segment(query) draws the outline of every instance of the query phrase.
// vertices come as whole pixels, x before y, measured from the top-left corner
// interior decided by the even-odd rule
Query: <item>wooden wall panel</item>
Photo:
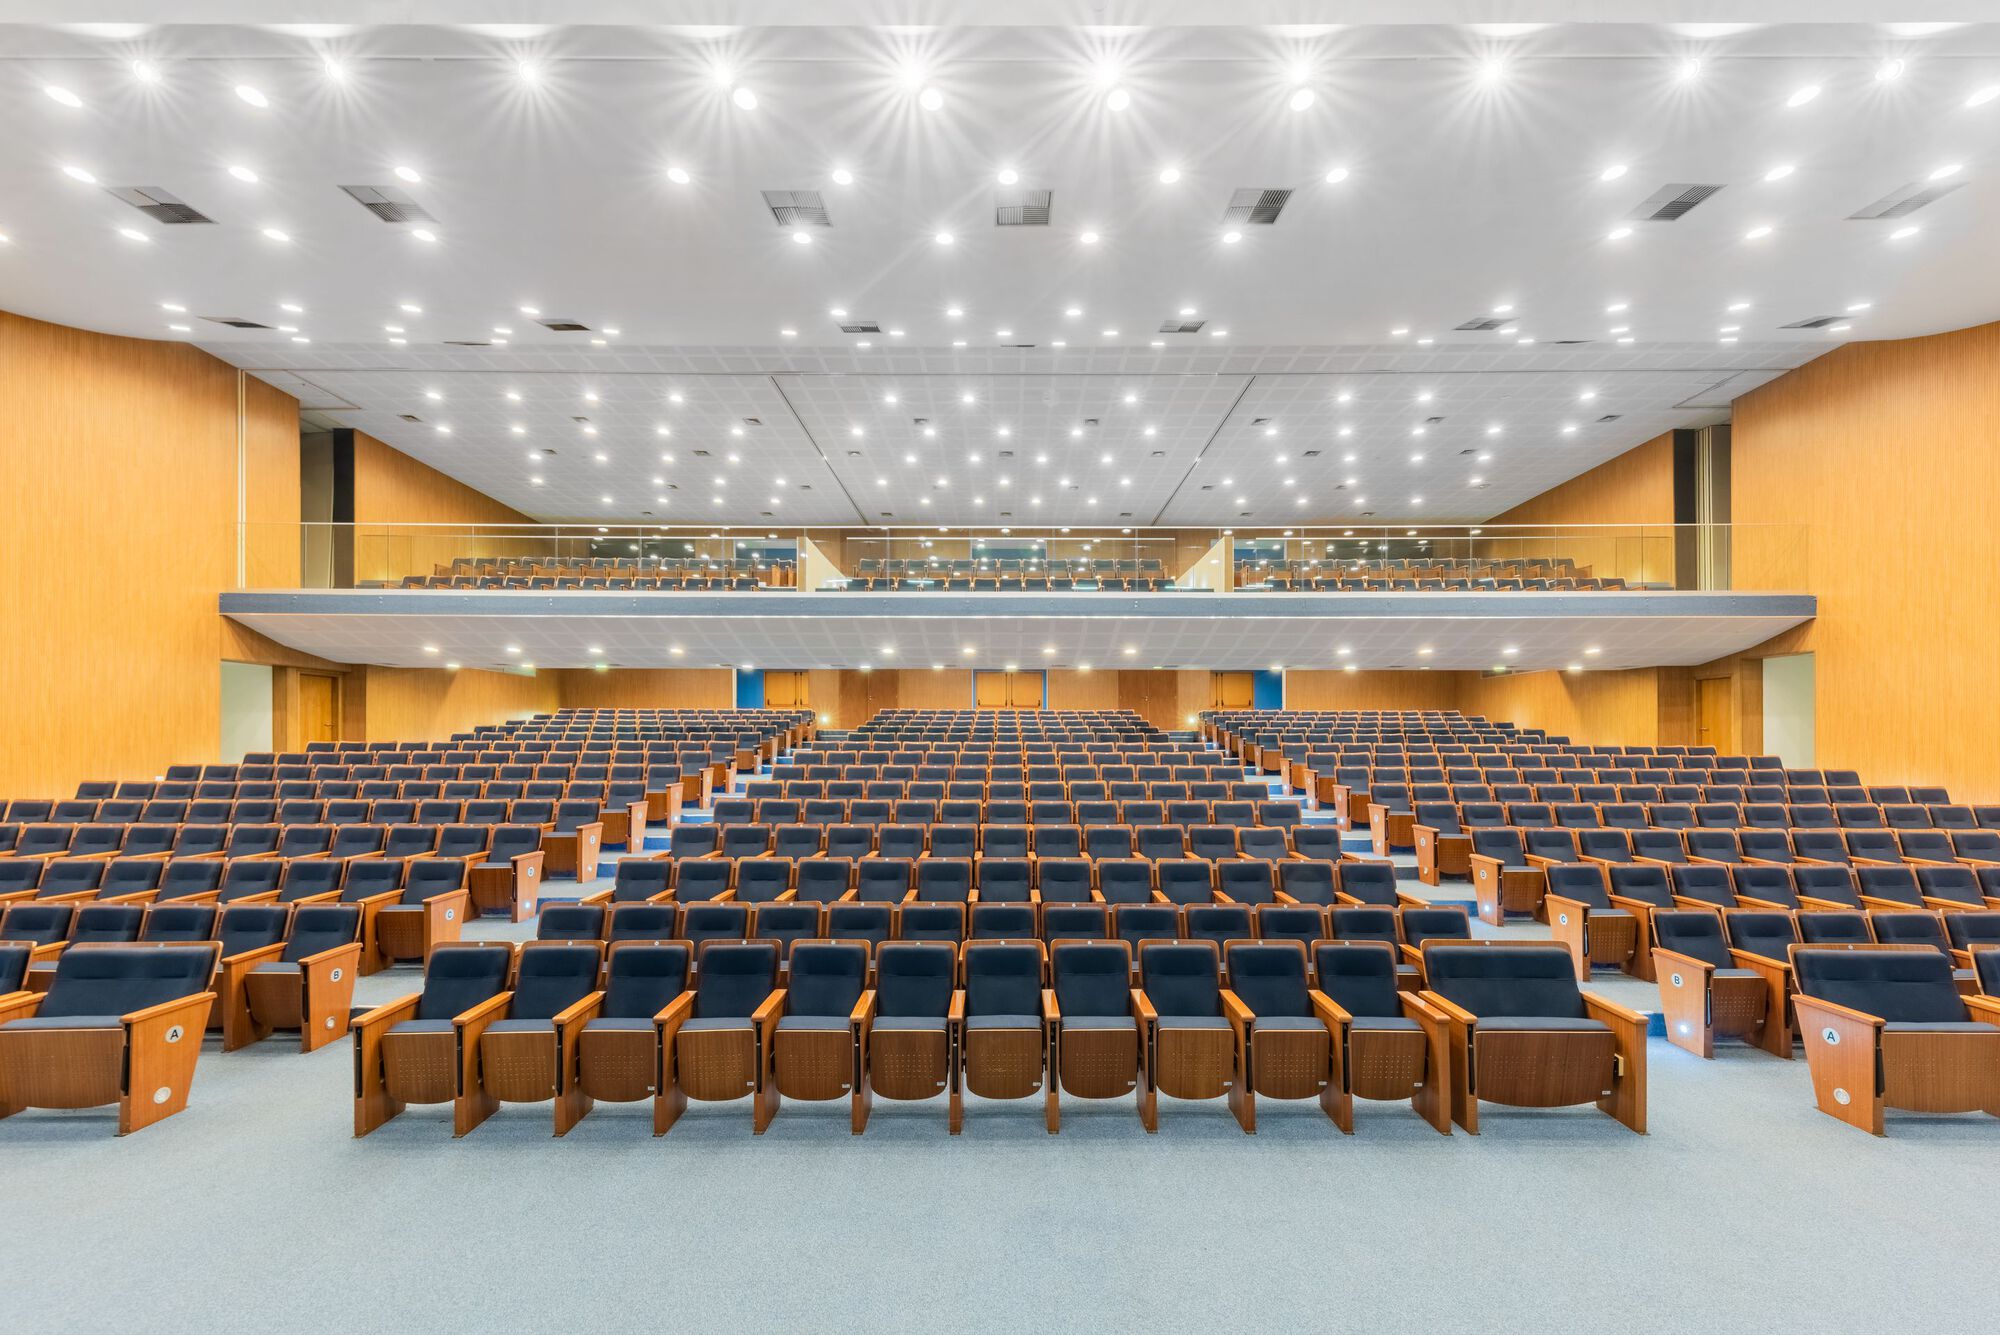
[[[356,580],[396,580],[407,574],[427,574],[461,556],[534,556],[552,554],[554,549],[537,537],[514,532],[518,526],[535,523],[533,519],[360,431],[353,432],[354,570]],[[459,532],[449,528],[431,533],[411,525],[464,525]]]
[[[1817,757],[1822,767],[1859,769],[1865,782],[1945,784],[1959,801],[2000,802],[2000,711],[1994,708],[1993,656],[2000,639],[2000,528],[1992,522],[2000,470],[2000,323],[1930,337],[1846,345],[1735,401],[1731,498],[1735,522],[1807,526],[1805,587],[1819,598],[1817,621],[1760,652],[1816,652]],[[1740,550],[1735,557],[1738,583],[1748,587],[1797,586],[1781,569],[1766,570]]]
[[[1287,670],[1284,683],[1286,708],[1310,710],[1369,709],[1406,710],[1435,710],[1459,708],[1460,673],[1448,671],[1366,671],[1349,674],[1343,671]]]
[[[296,399],[253,377],[243,377],[245,424],[243,460],[244,513],[247,523],[244,538],[244,586],[250,588],[293,588],[301,584],[301,491],[298,407]]]
[[[1603,534],[1583,532],[1564,534],[1557,542],[1529,541],[1516,546],[1494,530],[1502,526],[1558,527],[1572,525],[1671,526],[1674,519],[1674,452],[1671,432],[1648,441],[1487,521],[1487,554],[1497,556],[1550,554],[1569,557],[1599,576],[1672,583],[1675,576],[1673,531],[1668,527]]]
[[[560,708],[694,709],[725,709],[735,707],[734,669],[659,669],[613,668],[601,672],[590,669],[560,669],[542,674],[554,677]]]
[[[0,606],[6,607],[8,634],[0,638],[0,694],[9,712],[0,746],[0,796],[67,796],[81,779],[145,779],[173,764],[212,761],[220,742],[220,627],[215,598],[236,579],[237,370],[189,346],[99,335],[0,313],[0,453],[8,483],[0,489],[0,533],[6,534],[6,559],[0,562]],[[296,401],[250,381],[247,456],[259,466],[250,476],[257,514],[284,512],[282,454],[297,447]]]
[[[1073,669],[1052,669],[1047,672],[1046,698],[1048,708],[1055,710],[1089,710],[1102,711],[1119,709],[1119,671],[1081,671]]]
[[[1549,671],[1486,677],[1476,673],[1462,673],[1458,707],[1465,713],[1539,729],[1582,743],[1650,745],[1686,742],[1684,720],[1691,709],[1691,688],[1678,681],[1669,684],[1667,718],[1676,735],[1663,736],[1662,685],[1659,669],[1571,673]]]
[[[1118,708],[1132,710],[1162,730],[1186,730],[1196,725],[1189,720],[1208,706],[1210,683],[1208,671],[1194,670],[1151,670],[1136,669],[1118,671]]]
[[[452,671],[446,669],[369,667],[351,675],[365,678],[365,722],[361,737],[366,740],[435,740],[481,725],[499,723],[560,707],[558,672],[523,675],[468,669]],[[350,709],[345,725],[351,738],[354,734]]]

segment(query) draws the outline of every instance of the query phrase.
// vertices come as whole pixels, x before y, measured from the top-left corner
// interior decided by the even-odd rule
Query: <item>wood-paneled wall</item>
[[[0,313],[0,520],[6,558],[0,561],[0,605],[6,608],[7,635],[0,636],[0,694],[10,713],[0,737],[0,796],[67,796],[81,779],[145,779],[173,764],[211,761],[219,747],[222,628],[216,597],[236,580],[239,376],[235,369],[189,346],[95,334]],[[285,454],[292,456],[292,518],[296,518],[296,401],[245,377],[245,500],[253,517],[285,515]],[[248,552],[259,576],[284,575],[285,545],[258,546]],[[295,581],[298,539],[288,538]]]
[[[560,707],[561,701],[557,672],[522,675],[470,669],[451,671],[443,669],[370,667],[348,674],[348,713],[343,732],[355,738],[353,697],[358,686],[364,697],[364,722],[358,736],[366,740],[436,740],[480,725],[493,724]]]
[[[1343,671],[1287,670],[1284,682],[1286,707],[1295,709],[1318,710],[1361,709],[1402,710],[1447,710],[1459,707],[1461,673],[1449,671],[1375,671],[1348,673]]]
[[[534,536],[514,533],[515,526],[535,524],[533,519],[360,431],[353,432],[354,573],[358,580],[396,580],[408,574],[427,574],[461,556],[536,556],[553,554],[553,547]],[[464,529],[428,531],[417,525],[464,525]]]
[[[1575,673],[1547,671],[1488,677],[1478,673],[1461,673],[1457,707],[1463,712],[1543,730],[1585,744],[1685,744],[1691,741],[1691,675],[1688,669],[1637,669]]]
[[[2000,802],[2000,722],[1993,662],[2000,639],[2000,527],[1993,524],[2000,474],[2000,323],[1930,337],[1846,345],[1736,400],[1733,425],[1732,504],[1736,523],[1806,524],[1806,587],[1819,598],[1817,620],[1760,649],[1761,653],[1815,652],[1817,757],[1821,766],[1859,769],[1865,782],[1945,784],[1959,801]],[[1739,552],[1738,581],[1756,588],[1762,573]]]
[[[557,684],[559,708],[685,709],[727,709],[735,706],[733,669],[660,669],[614,668],[601,671],[586,669],[562,669],[549,672]]]
[[[1488,554],[1501,557],[1549,554],[1570,557],[1598,576],[1671,583],[1675,576],[1673,529],[1674,508],[1674,449],[1672,433],[1663,434],[1487,520]],[[1504,525],[1559,529],[1576,525],[1617,525],[1625,531],[1563,533],[1557,541],[1525,540],[1516,546],[1502,530]]]

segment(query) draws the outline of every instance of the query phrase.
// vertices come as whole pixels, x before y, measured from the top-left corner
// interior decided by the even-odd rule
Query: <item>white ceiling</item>
[[[1469,595],[1439,606],[1449,595],[1358,595],[1335,601],[1278,594],[1197,595],[983,594],[936,604],[919,616],[892,605],[932,599],[933,594],[556,595],[308,592],[223,596],[224,614],[279,642],[332,660],[397,666],[684,667],[1128,667],[1421,669],[1484,669],[1501,663],[1523,672],[1582,664],[1601,669],[1704,663],[1760,643],[1810,617],[1812,601],[1795,595],[1711,595],[1686,593]]]
[[[827,523],[1048,521],[1201,524],[1382,518],[1482,520],[1667,428],[1720,421],[1731,398],[1848,337],[1905,337],[2000,316],[2000,269],[1990,245],[1999,100],[1968,108],[1970,92],[2000,82],[2000,27],[1867,24],[1748,28],[1585,24],[1534,28],[1575,5],[1493,6],[1486,27],[1166,27],[1214,20],[1199,0],[1181,0],[1131,28],[912,28],[965,7],[918,3],[889,28],[0,28],[0,305],[40,318],[140,337],[184,337],[537,517]],[[168,228],[60,172],[71,164],[112,185],[164,186],[218,221]],[[1966,185],[1905,220],[1849,222],[1849,213],[1950,163]],[[1009,166],[1055,195],[1048,228],[994,228],[995,172]],[[370,217],[341,185],[399,186],[436,216],[434,244]],[[1234,187],[1294,189],[1280,221],[1225,245],[1221,210]],[[821,190],[834,225],[795,245],[759,199],[760,189]],[[1726,187],[1679,222],[1623,222],[1636,203],[1667,181]],[[1845,334],[1779,329],[1867,302]],[[1457,333],[1452,326],[1505,305],[1519,333]],[[468,22],[477,6],[410,3],[399,18]],[[551,334],[519,313],[524,304],[592,326],[590,333]],[[884,326],[866,350],[828,314],[836,306]],[[1288,5],[1237,4],[1238,24],[1304,18]],[[945,103],[926,113],[901,71],[917,63]],[[1113,112],[1093,71],[1109,61],[1132,105]],[[1210,324],[1197,336],[1155,332],[1184,305]],[[300,331],[228,331],[202,315],[243,316]],[[760,104],[740,111],[712,70],[721,62]],[[797,7],[765,2],[744,19],[797,22]],[[843,2],[817,21],[886,22]],[[35,17],[48,7],[10,0],[0,18]],[[1108,4],[1081,16],[1100,24],[1133,18]],[[240,83],[268,94],[261,111],[231,92]],[[612,23],[631,5],[571,11]],[[176,17],[228,20],[220,1]],[[154,62],[159,83],[136,80],[130,59]],[[1774,2],[1742,20],[1797,17]],[[1287,109],[1301,79],[1315,104]]]

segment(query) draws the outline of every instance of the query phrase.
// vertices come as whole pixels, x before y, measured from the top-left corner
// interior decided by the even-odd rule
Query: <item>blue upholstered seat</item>
[[[1435,945],[1425,952],[1427,979],[1432,990],[1480,1019],[1531,1018],[1582,1020],[1587,1014],[1575,976],[1575,964],[1566,948],[1525,946],[1502,949],[1473,945]]]
[[[1967,1012],[1954,983],[1949,957],[1930,951],[1903,951],[1887,952],[1801,949],[1792,956],[1800,993],[1877,1017],[1894,1024],[1925,1028],[1967,1023]]]
[[[215,958],[213,948],[201,946],[170,946],[121,949],[116,947],[66,952],[58,961],[50,988],[37,1013],[42,1027],[58,1027],[53,1021],[72,1021],[68,1027],[98,1027],[119,1025],[120,1017],[208,990]],[[12,1027],[31,1023],[17,1020]]]

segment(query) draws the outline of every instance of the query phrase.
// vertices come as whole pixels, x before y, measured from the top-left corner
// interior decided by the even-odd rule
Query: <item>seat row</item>
[[[1397,989],[1395,952],[1381,943],[1145,941],[1135,953],[1126,941],[886,942],[872,952],[858,941],[796,941],[782,970],[776,942],[710,942],[696,955],[684,942],[536,943],[522,949],[461,943],[433,955],[422,990],[356,1020],[355,1135],[368,1135],[412,1103],[452,1104],[454,1134],[466,1135],[505,1103],[552,1103],[555,1132],[563,1135],[598,1102],[652,1102],[654,1134],[667,1133],[689,1101],[750,1100],[753,1131],[765,1131],[784,1101],[849,1101],[851,1131],[864,1132],[874,1097],[921,1101],[945,1095],[949,1131],[961,1130],[967,1093],[992,1101],[1042,1097],[1047,1130],[1061,1129],[1061,1097],[1134,1100],[1143,1127],[1158,1129],[1158,1097],[1224,1099],[1244,1132],[1255,1131],[1257,1099],[1317,1099],[1337,1128],[1352,1132],[1354,1099],[1407,1100],[1436,1130],[1478,1132],[1480,1102],[1541,1106],[1592,1102],[1634,1131],[1645,1130],[1645,1017],[1580,991],[1560,949],[1429,942],[1421,950],[1430,987],[1418,995]]]
[[[676,860],[710,856],[738,858],[772,857],[794,860],[819,855],[861,859],[869,857],[932,858],[1161,858],[1193,857],[1220,862],[1239,858],[1275,861],[1296,857],[1338,861],[1342,855],[1340,832],[1326,825],[1087,824],[1053,821],[1034,824],[766,824],[762,822],[676,826],[667,856]]]

